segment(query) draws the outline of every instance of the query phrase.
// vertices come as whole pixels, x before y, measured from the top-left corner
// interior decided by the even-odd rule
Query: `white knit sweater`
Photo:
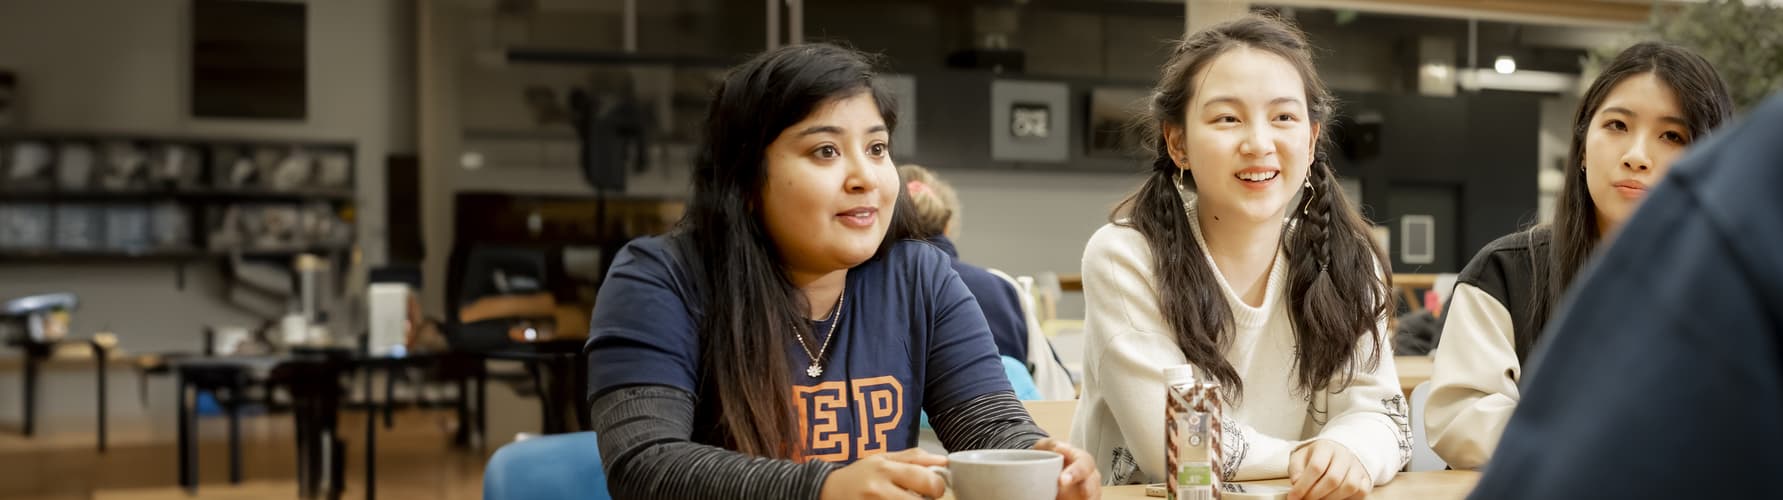
[[[1376,368],[1370,373],[1359,360],[1351,385],[1338,392],[1319,391],[1311,397],[1296,390],[1292,372],[1296,348],[1286,295],[1286,257],[1279,253],[1269,272],[1265,302],[1255,309],[1244,303],[1214,267],[1218,283],[1232,309],[1237,334],[1225,356],[1246,383],[1242,403],[1225,408],[1222,475],[1228,480],[1286,478],[1291,452],[1315,439],[1330,439],[1353,452],[1378,484],[1387,483],[1410,458],[1410,429],[1389,342]],[[1164,368],[1188,363],[1158,305],[1152,255],[1144,237],[1135,229],[1109,224],[1097,231],[1086,246],[1082,264],[1083,292],[1086,300],[1083,390],[1071,433],[1072,443],[1092,453],[1107,484],[1150,483],[1164,481]],[[1198,244],[1206,248],[1192,208],[1188,216]],[[1371,343],[1364,339],[1357,359],[1366,360]]]

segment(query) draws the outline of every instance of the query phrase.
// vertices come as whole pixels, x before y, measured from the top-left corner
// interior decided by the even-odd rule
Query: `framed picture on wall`
[[[992,82],[991,90],[990,137],[992,158],[997,161],[1062,163],[1069,159],[1070,109],[1069,89],[1064,83],[1031,81],[997,80]]]
[[[307,6],[303,3],[226,0],[196,0],[192,3],[190,108],[193,117],[303,120],[307,115]]]
[[[1143,124],[1139,121],[1147,108],[1148,89],[1136,87],[1099,87],[1091,90],[1087,118],[1085,147],[1087,155],[1110,157],[1143,156],[1149,152],[1143,144]]]
[[[1406,215],[1401,218],[1401,259],[1405,264],[1422,265],[1432,264],[1435,259],[1435,218],[1430,215]]]

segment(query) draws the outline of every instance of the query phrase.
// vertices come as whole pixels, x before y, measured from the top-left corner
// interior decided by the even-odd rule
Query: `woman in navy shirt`
[[[687,213],[674,232],[633,242],[617,255],[596,300],[588,346],[591,410],[611,491],[618,497],[689,498],[882,498],[939,497],[945,484],[924,466],[945,464],[947,459],[917,450],[917,414],[926,409],[939,438],[948,449],[1029,448],[1061,452],[1067,464],[1059,479],[1062,499],[1099,497],[1099,480],[1087,454],[1045,436],[1011,393],[981,311],[940,249],[909,240],[908,206],[888,151],[896,116],[892,96],[875,80],[871,65],[857,52],[820,43],[771,50],[732,70],[718,88],[710,108]]]

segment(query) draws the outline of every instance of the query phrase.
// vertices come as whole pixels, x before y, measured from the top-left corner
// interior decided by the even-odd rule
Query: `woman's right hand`
[[[944,466],[948,463],[945,457],[913,448],[894,453],[877,455],[860,460],[831,473],[822,486],[821,495],[822,500],[939,498],[946,493],[946,484],[940,476],[926,467],[933,466]]]

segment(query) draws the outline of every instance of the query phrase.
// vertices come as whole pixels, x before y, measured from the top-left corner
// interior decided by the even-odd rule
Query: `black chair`
[[[346,391],[345,380],[355,368],[351,350],[335,348],[296,348],[291,351],[295,357],[276,366],[269,377],[275,384],[285,387],[291,396],[297,433],[299,498],[314,498],[320,496],[339,498],[344,488],[345,444],[338,430],[338,412]]]
[[[459,312],[461,308],[485,297],[514,294],[528,294],[550,291],[547,287],[551,259],[548,250],[490,245],[463,245],[453,252],[448,276],[447,297],[452,302],[445,329],[448,344],[456,351],[481,352],[512,346],[515,342],[508,337],[508,330],[513,320],[503,318],[466,323],[461,320]]]
[[[581,340],[563,341],[519,342],[509,337],[510,326],[529,318],[501,318],[471,322],[460,321],[459,308],[483,298],[508,294],[529,294],[552,291],[551,285],[568,283],[569,279],[562,268],[561,250],[490,245],[466,245],[454,250],[451,269],[463,271],[448,274],[448,296],[456,302],[445,327],[447,340],[454,351],[480,354],[488,358],[523,362],[527,374],[497,379],[519,388],[522,394],[536,394],[540,398],[542,414],[541,428],[546,433],[559,433],[571,430],[563,414],[567,409],[576,408],[576,423],[587,428],[586,409],[574,402],[582,398],[574,392],[584,385],[585,367],[580,365]]]
[[[198,483],[198,449],[196,413],[188,406],[196,406],[198,394],[210,392],[228,416],[229,479],[231,484],[239,484],[241,480],[240,408],[245,397],[244,392],[250,381],[249,368],[242,365],[226,364],[178,365],[176,380],[178,399],[177,407],[178,429],[179,485],[195,494]]]

